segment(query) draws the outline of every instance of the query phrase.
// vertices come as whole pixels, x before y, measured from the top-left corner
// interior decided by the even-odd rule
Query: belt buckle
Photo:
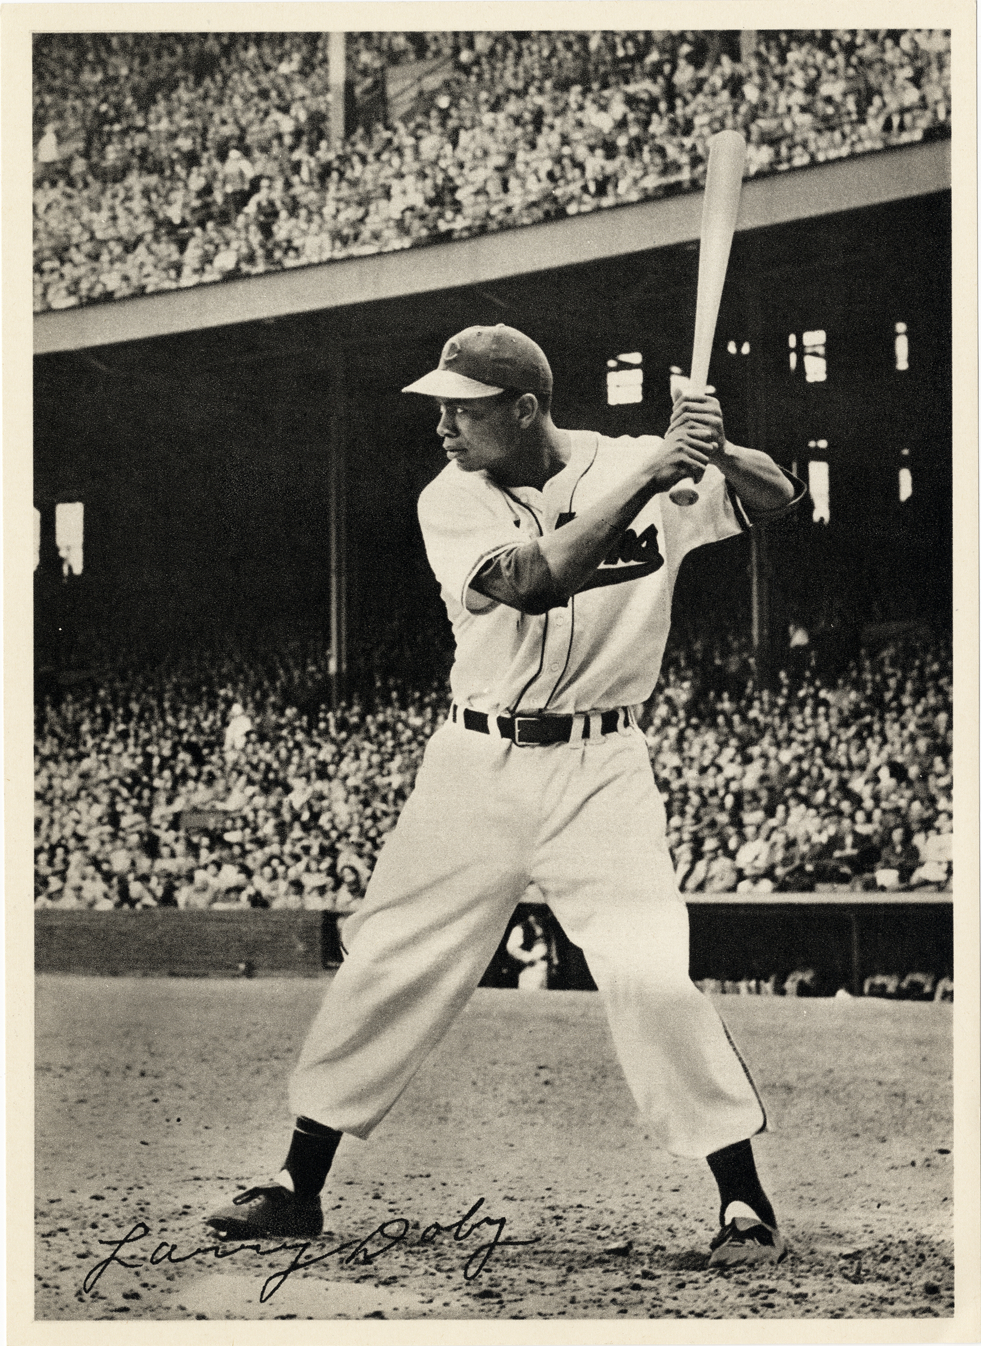
[[[538,725],[540,721],[538,717],[515,717],[513,721],[514,727],[514,741],[517,746],[541,746],[541,740],[536,738],[524,739],[521,737],[522,725]]]

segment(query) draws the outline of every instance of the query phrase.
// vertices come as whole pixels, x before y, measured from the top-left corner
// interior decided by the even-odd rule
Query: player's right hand
[[[710,460],[704,450],[706,446],[694,428],[682,419],[669,426],[661,444],[652,452],[649,461],[650,480],[655,484],[657,492],[668,491],[680,481],[690,479],[697,483],[701,481],[705,467]]]

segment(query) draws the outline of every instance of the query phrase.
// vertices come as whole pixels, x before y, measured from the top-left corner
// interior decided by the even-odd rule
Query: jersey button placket
[[[566,665],[570,650],[572,630],[571,615],[571,603],[575,600],[571,600],[568,608],[551,609],[548,616],[548,625],[544,655],[544,667],[553,678],[553,683],[550,698],[554,693],[558,675]],[[547,499],[550,494],[550,482],[546,483],[544,495]],[[564,507],[568,510],[568,501],[564,501]]]
[[[549,616],[549,626],[546,644],[546,668],[551,675],[559,675],[567,663],[571,646],[572,626],[568,610],[552,610]],[[554,694],[555,683],[549,696]]]

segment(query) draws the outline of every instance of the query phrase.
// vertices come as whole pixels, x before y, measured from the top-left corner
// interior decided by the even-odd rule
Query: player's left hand
[[[726,441],[721,405],[715,397],[707,394],[698,396],[682,391],[674,402],[669,428],[683,425],[688,435],[696,438],[710,462],[722,457]]]

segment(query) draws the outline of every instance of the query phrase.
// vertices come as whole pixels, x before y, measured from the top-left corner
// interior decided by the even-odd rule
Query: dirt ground
[[[598,996],[589,993],[480,990],[445,1041],[369,1141],[343,1141],[325,1195],[325,1235],[310,1244],[245,1246],[220,1261],[200,1219],[237,1190],[278,1170],[289,1128],[284,1086],[294,1055],[324,989],[319,981],[43,978],[37,989],[36,1315],[38,1319],[392,1319],[839,1318],[946,1317],[953,1313],[950,1006],[933,1004],[725,997],[716,1001],[762,1092],[776,1130],[756,1143],[759,1167],[793,1251],[780,1267],[726,1272],[706,1270],[707,1247],[716,1227],[715,1187],[704,1164],[671,1157],[651,1147],[616,1063]]]

